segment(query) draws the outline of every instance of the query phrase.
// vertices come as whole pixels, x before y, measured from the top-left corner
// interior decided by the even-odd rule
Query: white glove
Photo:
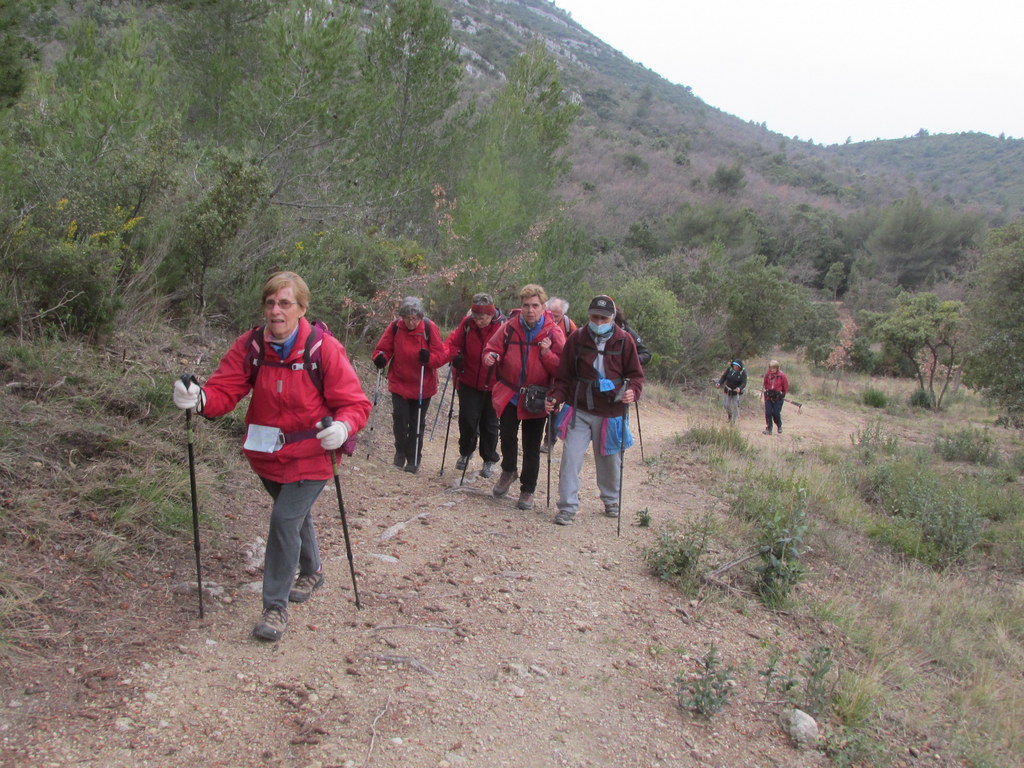
[[[334,421],[315,435],[320,440],[322,448],[326,451],[331,451],[341,448],[348,438],[349,432],[349,428],[345,422],[338,421]]]
[[[184,384],[180,379],[175,381],[173,395],[174,404],[180,409],[185,410],[194,410],[201,411],[206,399],[205,394],[200,386],[196,382],[191,382],[186,389]]]

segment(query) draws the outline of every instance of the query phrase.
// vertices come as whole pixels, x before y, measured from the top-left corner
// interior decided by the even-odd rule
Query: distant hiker
[[[747,385],[747,375],[741,359],[734,359],[715,385],[717,389],[724,387],[723,396],[723,405],[727,414],[728,422],[733,425],[738,419],[740,400]]]
[[[547,424],[545,402],[565,341],[561,328],[545,310],[544,305],[547,296],[542,286],[530,284],[520,290],[520,304],[487,343],[483,360],[485,366],[494,367],[493,406],[499,417],[502,474],[491,492],[496,496],[504,496],[517,476],[520,424],[522,428],[523,461],[517,507],[526,510],[532,508],[540,466],[540,444]]]
[[[411,473],[417,473],[422,457],[424,428],[431,398],[438,390],[437,368],[445,361],[444,347],[438,328],[425,314],[421,299],[409,296],[403,299],[397,310],[398,319],[389,324],[380,338],[372,355],[373,364],[380,370],[388,366],[388,388],[392,395],[393,430],[395,450],[394,465]]]
[[[615,306],[609,296],[594,297],[588,309],[588,324],[571,335],[565,345],[547,409],[552,413],[566,403],[571,406],[562,417],[560,436],[564,441],[560,465],[556,525],[572,524],[579,509],[580,473],[588,446],[593,442],[598,488],[606,516],[618,518],[621,495],[621,451],[633,444],[629,431],[629,404],[638,400],[643,388],[644,373],[632,335],[614,324]]]
[[[204,386],[175,381],[173,399],[177,408],[193,410],[211,419],[229,413],[243,397],[252,392],[246,415],[247,433],[242,450],[273,500],[264,563],[262,600],[264,613],[252,632],[260,640],[279,641],[288,624],[287,602],[305,602],[324,580],[311,507],[332,474],[330,451],[335,452],[366,423],[371,406],[339,340],[306,321],[310,292],[302,277],[287,271],[272,275],[262,289],[265,326],[238,337]],[[320,332],[317,367],[322,391],[306,365],[307,338]],[[328,415],[334,422],[320,430],[317,423]],[[253,343],[261,347],[253,355]]]
[[[639,359],[642,366],[646,367],[652,358],[652,353],[642,340],[635,330],[630,327],[626,321],[624,312],[620,306],[616,304],[615,324],[629,334],[633,339],[637,349]]]
[[[766,427],[763,434],[772,435],[773,422],[777,428],[777,434],[783,434],[781,413],[785,398],[789,389],[788,377],[781,371],[778,360],[771,360],[766,373],[763,378],[762,389],[762,395],[764,400]]]
[[[546,303],[546,308],[550,314],[554,322],[561,325],[564,334],[566,338],[573,332],[577,330],[577,326],[567,314],[570,306],[568,301],[562,298],[552,296]]]
[[[483,466],[479,474],[486,479],[492,477],[500,457],[497,450],[499,434],[498,418],[492,404],[493,367],[485,366],[482,360],[485,346],[489,340],[501,327],[501,316],[490,293],[478,293],[473,296],[470,312],[449,335],[445,343],[445,360],[450,362],[456,375],[459,404],[459,458],[456,464],[458,470],[466,469],[478,443]]]

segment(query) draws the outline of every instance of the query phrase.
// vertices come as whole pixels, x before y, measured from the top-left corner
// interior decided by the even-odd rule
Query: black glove
[[[459,354],[452,360],[451,364],[454,369],[460,372],[464,370],[465,361],[463,355]]]
[[[374,365],[379,369],[383,369],[387,365],[387,361],[383,353],[379,353],[373,360]]]
[[[429,361],[430,354],[428,348],[423,348],[419,350],[419,360],[421,363],[421,365],[427,365]]]

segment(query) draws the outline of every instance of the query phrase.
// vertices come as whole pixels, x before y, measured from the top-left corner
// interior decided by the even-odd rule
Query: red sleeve
[[[442,364],[452,360],[462,352],[465,345],[465,321],[461,321],[449,335],[445,342],[445,348],[444,357]]]
[[[446,348],[444,343],[441,338],[441,334],[437,324],[430,320],[425,320],[430,324],[429,337],[430,335],[429,348],[430,353],[428,367],[436,369],[444,365],[449,360],[446,356]]]
[[[321,352],[324,375],[324,398],[336,421],[345,421],[353,434],[366,425],[372,405],[364,392],[358,377],[349,360],[342,344],[335,338],[332,344],[325,339]]]
[[[203,386],[203,390],[206,397],[201,415],[211,418],[216,418],[230,412],[251,389],[246,363],[247,348],[251,333],[250,331],[237,338],[220,362],[214,372]]]
[[[565,336],[559,323],[551,326],[550,338],[553,341],[547,355],[540,355],[541,362],[547,372],[550,376],[554,376],[559,368],[559,364],[565,344]]]
[[[379,354],[383,354],[388,362],[394,357],[394,338],[396,335],[393,322],[388,324],[378,342],[374,351],[371,356],[371,359],[376,358]]]

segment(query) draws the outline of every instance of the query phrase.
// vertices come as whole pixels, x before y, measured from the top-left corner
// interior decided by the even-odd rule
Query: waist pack
[[[770,401],[778,401],[783,399],[784,395],[781,391],[771,390],[767,390],[765,393],[766,398]]]
[[[546,410],[545,403],[548,391],[548,387],[541,385],[530,385],[520,389],[520,401],[527,412],[536,414],[545,413]]]

